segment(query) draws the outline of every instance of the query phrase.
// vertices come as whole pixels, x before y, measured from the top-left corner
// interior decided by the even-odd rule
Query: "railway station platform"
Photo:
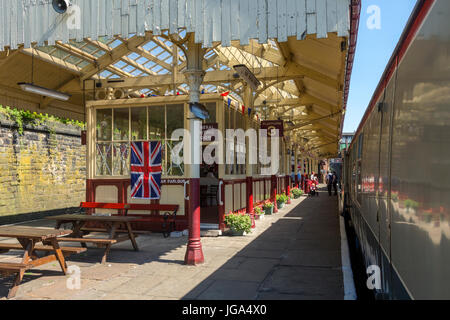
[[[344,285],[341,258],[341,240],[338,209],[336,197],[329,197],[323,189],[319,197],[311,198],[302,197],[275,215],[266,217],[261,221],[257,221],[257,228],[252,234],[242,237],[202,238],[205,263],[198,266],[185,266],[186,238],[174,238],[164,239],[159,233],[138,237],[140,252],[131,251],[127,242],[113,247],[107,265],[98,264],[103,250],[92,249],[80,255],[69,258],[68,266],[79,266],[81,273],[81,285],[79,290],[68,290],[67,281],[70,276],[60,276],[57,264],[49,264],[26,274],[15,300],[39,299],[86,300],[135,300],[139,299],[154,300],[182,299],[189,300],[254,300],[281,299],[286,300],[321,299],[344,300]],[[0,280],[0,299],[4,299],[13,277]],[[23,224],[25,225],[54,227],[44,220],[40,220]],[[15,259],[15,252],[11,251],[6,259]]]

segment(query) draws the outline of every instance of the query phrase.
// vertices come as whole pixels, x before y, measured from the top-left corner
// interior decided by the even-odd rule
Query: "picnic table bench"
[[[135,223],[143,222],[150,223],[161,224],[161,229],[165,238],[169,237],[171,232],[176,230],[176,223],[177,213],[179,209],[179,205],[149,204],[132,204],[110,203],[82,202],[80,205],[81,208],[90,209],[103,209],[118,210],[119,216],[133,217],[138,218],[132,222]],[[128,211],[146,211],[150,214],[129,214]],[[164,211],[163,215],[159,214]]]
[[[0,274],[7,276],[17,273],[16,277],[10,290],[9,289],[8,299],[15,297],[19,286],[23,279],[25,271],[54,261],[58,261],[63,273],[67,274],[67,268],[65,256],[75,253],[83,252],[86,249],[80,248],[60,248],[57,238],[59,236],[69,235],[70,231],[64,230],[56,230],[40,228],[16,226],[0,227],[0,237],[9,238],[14,238],[18,240],[19,244],[14,244],[4,243],[0,244],[0,252],[8,252],[11,250],[19,250],[24,252],[20,263],[0,262]],[[40,257],[37,252],[47,252],[46,256]],[[44,243],[50,244],[42,246],[37,244],[46,242]]]
[[[49,217],[47,219],[56,221],[56,229],[60,229],[65,224],[72,224],[72,230],[68,236],[58,238],[58,242],[76,242],[81,243],[82,247],[87,248],[87,243],[95,244],[100,248],[106,248],[102,257],[102,264],[106,263],[107,257],[110,251],[112,245],[126,241],[131,241],[132,244],[135,251],[139,251],[136,239],[137,236],[132,229],[130,223],[136,220],[136,218],[119,216],[104,216],[82,215],[74,215],[69,214],[57,216]],[[104,233],[108,234],[107,238],[103,238],[85,237],[91,233],[84,228],[86,224],[91,222],[94,222],[105,227],[103,228],[98,228],[95,232]],[[117,232],[121,226],[125,226],[127,234],[123,235],[123,232]]]

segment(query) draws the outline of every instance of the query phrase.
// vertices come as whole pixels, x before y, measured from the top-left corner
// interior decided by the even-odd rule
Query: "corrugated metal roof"
[[[53,45],[57,39],[67,44],[70,39],[78,41],[88,38],[95,40],[104,36],[110,39],[117,35],[127,38],[132,34],[142,35],[148,30],[159,36],[165,29],[176,35],[180,29],[195,33],[196,43],[202,43],[204,47],[211,47],[214,42],[220,42],[224,46],[230,46],[232,40],[239,40],[242,45],[247,45],[250,39],[257,39],[261,43],[267,43],[268,39],[276,39],[280,42],[286,42],[288,37],[294,36],[300,40],[309,34],[317,34],[318,39],[326,37],[328,32],[337,32],[338,36],[348,36],[350,27],[349,7],[351,0],[72,0],[70,10],[64,14],[58,14],[53,9],[51,0],[0,0],[0,51],[5,47],[15,49],[22,44],[28,49],[32,43]]]

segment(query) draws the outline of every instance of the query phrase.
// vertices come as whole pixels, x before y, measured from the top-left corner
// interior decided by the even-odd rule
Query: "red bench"
[[[119,214],[120,215],[132,217],[138,217],[139,219],[132,223],[134,225],[133,228],[138,227],[138,224],[149,224],[155,226],[156,224],[156,229],[163,232],[164,237],[170,236],[170,233],[176,229],[176,215],[179,209],[179,205],[144,204],[130,204],[108,203],[84,202],[79,206],[86,209],[107,209],[118,210]],[[139,211],[146,211],[150,214],[128,214],[128,210]],[[160,215],[160,212],[164,212],[164,215]],[[138,230],[141,228],[135,228]]]

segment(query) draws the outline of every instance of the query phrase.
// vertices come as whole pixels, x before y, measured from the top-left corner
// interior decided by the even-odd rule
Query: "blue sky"
[[[396,46],[416,3],[416,0],[362,0],[362,6],[357,49],[353,70],[348,104],[344,126],[344,132],[351,132],[356,131],[389,60]],[[368,8],[374,5],[380,7],[381,29],[370,29],[367,25],[369,18],[373,17],[374,11],[367,12]],[[369,22],[375,22],[371,18]]]

